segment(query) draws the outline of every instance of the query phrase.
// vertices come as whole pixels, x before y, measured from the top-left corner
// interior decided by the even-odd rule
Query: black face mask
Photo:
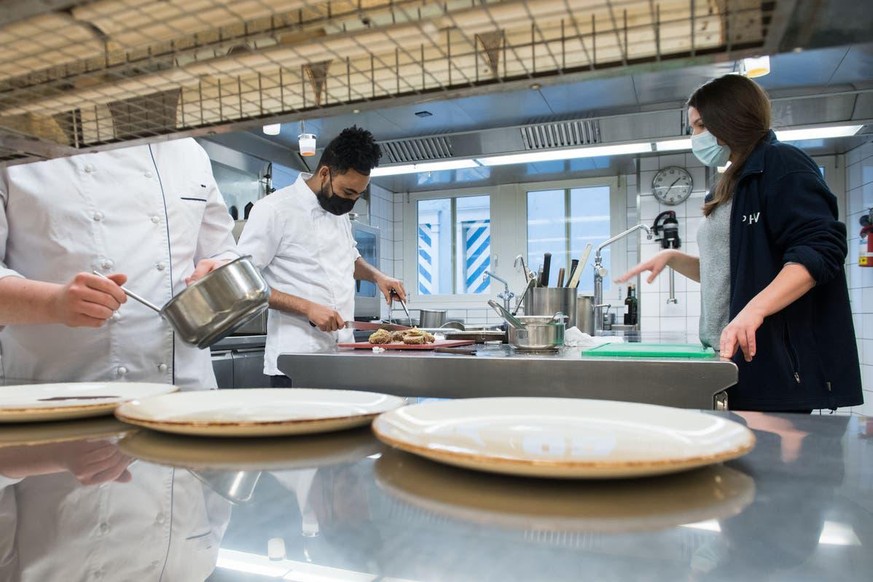
[[[326,186],[325,184],[316,195],[318,201],[323,210],[335,215],[340,216],[351,212],[357,200],[343,198],[333,193],[330,195],[326,194]],[[332,184],[332,176],[330,176],[329,182],[333,191]]]

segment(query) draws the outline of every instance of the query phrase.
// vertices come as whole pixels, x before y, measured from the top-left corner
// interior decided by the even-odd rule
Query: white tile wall
[[[697,254],[696,233],[702,218],[702,206],[708,187],[706,168],[689,152],[638,159],[639,184],[637,194],[639,198],[639,222],[651,226],[658,214],[669,209],[675,211],[679,222],[680,250],[692,254]],[[690,281],[678,273],[674,275],[674,287],[677,304],[668,304],[669,292],[669,275],[664,271],[653,284],[648,284],[643,276],[638,283],[641,311],[641,329],[653,332],[685,332],[690,343],[697,342],[700,307],[700,289],[698,283]],[[673,206],[661,204],[651,193],[651,183],[657,170],[668,166],[679,166],[688,169],[693,178],[693,190],[691,196],[683,203]],[[641,259],[646,260],[661,250],[659,242],[646,240],[645,234],[640,234]],[[629,250],[628,264],[636,264],[631,258]]]
[[[369,224],[380,229],[381,239],[379,268],[383,272],[392,276],[399,272],[396,266],[397,249],[395,243],[395,197],[393,193],[376,185],[371,185],[370,190],[369,217]],[[387,307],[383,305],[382,316],[387,318],[388,312]]]
[[[859,219],[873,208],[873,139],[846,154],[846,222],[848,230],[849,257],[847,261],[847,272],[861,363],[865,402],[863,406],[853,407],[852,412],[873,417],[873,268],[863,268],[858,266],[858,254],[861,241],[859,235],[860,228]]]

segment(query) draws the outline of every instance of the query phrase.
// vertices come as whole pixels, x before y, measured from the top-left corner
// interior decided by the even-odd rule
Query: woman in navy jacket
[[[837,202],[822,177],[816,164],[798,148],[779,142],[770,128],[770,104],[766,94],[755,82],[738,75],[727,75],[700,86],[688,100],[688,117],[692,130],[692,151],[707,166],[730,165],[705,200],[703,222],[699,234],[700,258],[667,249],[620,277],[621,282],[647,270],[649,283],[667,266],[701,283],[701,340],[739,366],[739,383],[729,390],[729,407],[741,410],[808,412],[814,409],[859,405],[863,402],[859,362],[844,268],[847,251],[846,226],[837,220]]]

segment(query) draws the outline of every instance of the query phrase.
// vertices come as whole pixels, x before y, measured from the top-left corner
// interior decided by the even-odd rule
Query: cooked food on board
[[[373,333],[369,336],[368,341],[372,344],[386,344],[392,342],[392,333],[386,330],[382,329],[378,329]]]
[[[410,345],[423,345],[436,342],[434,335],[426,331],[415,328],[406,330],[391,332],[381,329],[376,331],[369,336],[369,343],[374,344],[403,343]]]

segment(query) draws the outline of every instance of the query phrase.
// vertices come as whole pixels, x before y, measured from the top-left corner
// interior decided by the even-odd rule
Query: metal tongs
[[[411,323],[411,319],[410,314],[406,305],[404,301],[400,297],[396,290],[392,288],[390,292],[392,299],[392,304],[395,296],[396,296],[398,301],[403,309],[405,313],[407,318],[407,322]],[[393,311],[393,304],[390,309]]]

